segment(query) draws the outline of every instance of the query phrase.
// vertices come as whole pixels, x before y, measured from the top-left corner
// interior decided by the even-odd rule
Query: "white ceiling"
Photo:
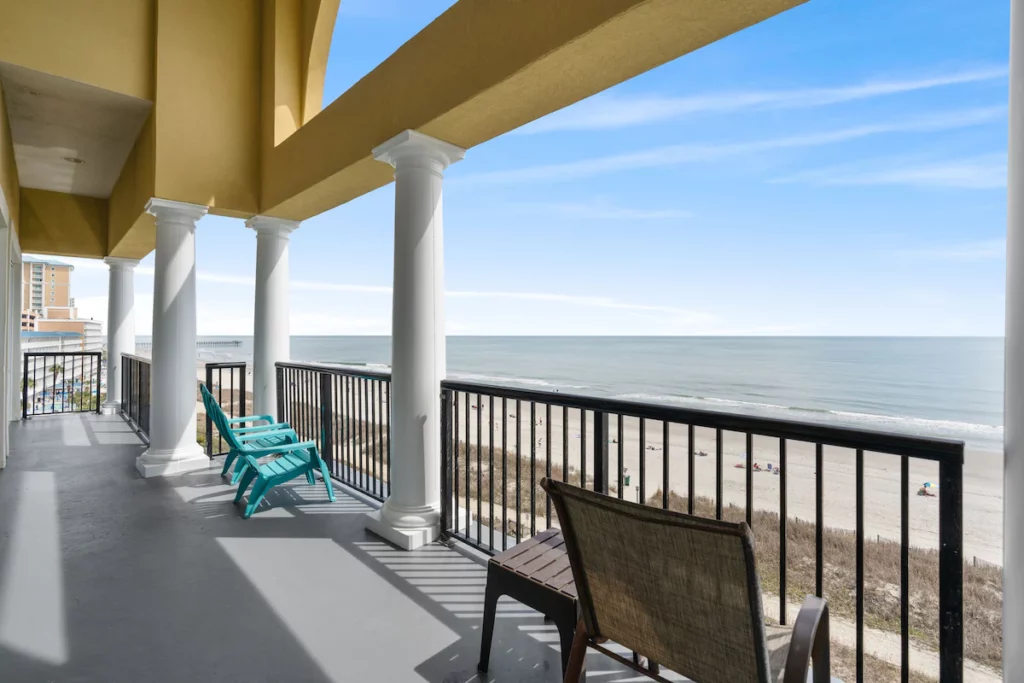
[[[0,74],[13,140],[20,185],[26,188],[42,189],[102,198],[109,196],[152,106],[151,102],[6,63],[0,61]],[[70,159],[81,159],[81,163],[73,163]]]

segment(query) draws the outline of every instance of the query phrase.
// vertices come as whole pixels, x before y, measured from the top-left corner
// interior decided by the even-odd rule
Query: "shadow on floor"
[[[144,450],[121,420],[92,415],[36,419],[12,428],[12,453],[7,470],[0,471],[0,669],[4,682],[55,681],[358,681],[559,681],[561,677],[556,631],[536,613],[510,600],[500,603],[490,670],[486,676],[476,674],[485,572],[483,559],[466,550],[433,545],[408,554],[364,531],[361,515],[372,507],[337,487],[338,502],[329,504],[321,481],[310,487],[304,480],[275,488],[251,520],[242,520],[232,487],[218,476],[220,468],[168,478],[142,479],[134,471],[134,460]],[[595,652],[588,661],[591,680],[625,680],[636,675]]]

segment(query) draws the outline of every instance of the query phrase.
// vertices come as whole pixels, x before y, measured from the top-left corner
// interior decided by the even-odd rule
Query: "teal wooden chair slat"
[[[236,434],[230,427],[226,417],[204,386],[202,387],[204,400],[209,396],[211,405],[207,405],[208,413],[238,459],[240,467],[235,470],[241,478],[234,502],[240,502],[251,484],[252,488],[242,517],[248,519],[264,499],[267,492],[275,486],[304,475],[310,485],[315,483],[314,472],[320,471],[330,501],[335,503],[335,496],[328,469],[321,457],[314,441],[299,442],[293,430],[289,430],[289,442],[260,445],[260,440],[275,439],[282,435],[257,432],[252,439]],[[275,460],[261,464],[258,459],[273,455],[281,456]]]
[[[238,455],[237,450],[231,446],[231,442],[224,432],[230,432],[242,443],[256,443],[260,448],[297,442],[299,438],[287,423],[276,423],[271,415],[255,415],[232,418],[227,417],[217,401],[205,385],[201,383],[200,387],[203,403],[207,413],[218,427],[218,431],[229,444],[229,449],[222,468],[221,476],[225,476]],[[231,480],[232,485],[236,484],[242,475],[244,460],[239,460]],[[222,430],[214,415],[221,415],[227,428]],[[260,425],[248,425],[247,423],[261,421],[268,423]]]
[[[238,457],[245,459],[249,466],[244,470],[234,501],[240,503],[251,483],[252,487],[242,517],[248,519],[263,501],[267,492],[273,487],[305,474],[309,483],[314,483],[313,471],[320,470],[330,502],[335,502],[335,496],[326,464],[320,457],[315,442],[309,441],[260,449],[242,450]],[[264,455],[283,454],[280,458],[269,463],[260,464],[258,459]]]

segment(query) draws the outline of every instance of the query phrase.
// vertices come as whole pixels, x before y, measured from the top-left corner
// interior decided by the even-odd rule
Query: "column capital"
[[[117,269],[124,270],[133,270],[140,262],[139,260],[116,257],[107,257],[102,260],[106,264],[113,270]]]
[[[301,222],[277,217],[258,215],[249,219],[245,222],[245,226],[255,231],[258,235],[269,234],[274,236],[286,238],[301,225]]]
[[[390,164],[397,169],[402,162],[420,160],[428,160],[440,165],[440,171],[454,163],[463,159],[466,150],[444,141],[434,138],[413,130],[405,130],[381,145],[373,149],[372,153],[375,160]]]
[[[194,223],[204,216],[209,211],[207,206],[153,197],[145,205],[145,212],[154,216],[158,219],[181,220],[187,220]]]

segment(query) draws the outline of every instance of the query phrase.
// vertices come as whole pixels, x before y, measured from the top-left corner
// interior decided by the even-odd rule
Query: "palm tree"
[[[64,369],[61,364],[53,364],[49,369],[53,376],[53,385],[52,387],[54,395],[56,397],[57,379],[58,374],[62,373]]]

